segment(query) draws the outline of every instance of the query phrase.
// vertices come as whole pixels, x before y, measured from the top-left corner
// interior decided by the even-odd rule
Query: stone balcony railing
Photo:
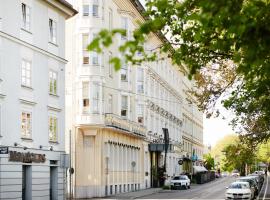
[[[114,114],[108,113],[106,114],[105,115],[105,125],[111,127],[113,127],[120,130],[126,131],[134,135],[135,136],[141,137],[145,137],[146,135],[147,130],[146,127],[140,124],[130,120],[121,118],[120,116]]]

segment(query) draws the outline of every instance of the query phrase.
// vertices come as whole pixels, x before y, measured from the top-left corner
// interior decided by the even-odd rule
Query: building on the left
[[[1,0],[0,7],[0,199],[23,199],[27,200],[42,199],[64,199],[65,181],[64,170],[61,166],[61,159],[65,153],[65,146],[64,142],[65,134],[65,84],[65,65],[67,62],[65,59],[65,20],[71,17],[77,13],[70,4],[63,0]]]

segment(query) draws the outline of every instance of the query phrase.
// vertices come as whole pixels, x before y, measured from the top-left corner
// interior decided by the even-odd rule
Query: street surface
[[[269,174],[267,178],[264,182],[264,184],[260,193],[259,194],[257,199],[260,200],[270,200],[270,176]]]
[[[142,197],[139,199],[225,199],[225,195],[226,187],[236,179],[232,177],[223,177],[225,178],[220,178],[208,183],[199,185],[193,185],[192,184],[191,189],[185,190],[171,190],[173,191],[168,190],[168,191],[164,190],[154,194]]]

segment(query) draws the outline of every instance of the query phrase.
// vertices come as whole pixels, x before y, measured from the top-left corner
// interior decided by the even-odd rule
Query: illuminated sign
[[[9,161],[14,162],[32,163],[44,163],[46,160],[45,154],[37,154],[28,152],[26,153],[14,151],[10,151],[9,153],[10,157],[9,156]]]

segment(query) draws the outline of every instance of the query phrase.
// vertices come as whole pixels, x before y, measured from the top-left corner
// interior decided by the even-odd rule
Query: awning
[[[203,166],[193,166],[194,172],[194,173],[203,172],[209,171]]]

